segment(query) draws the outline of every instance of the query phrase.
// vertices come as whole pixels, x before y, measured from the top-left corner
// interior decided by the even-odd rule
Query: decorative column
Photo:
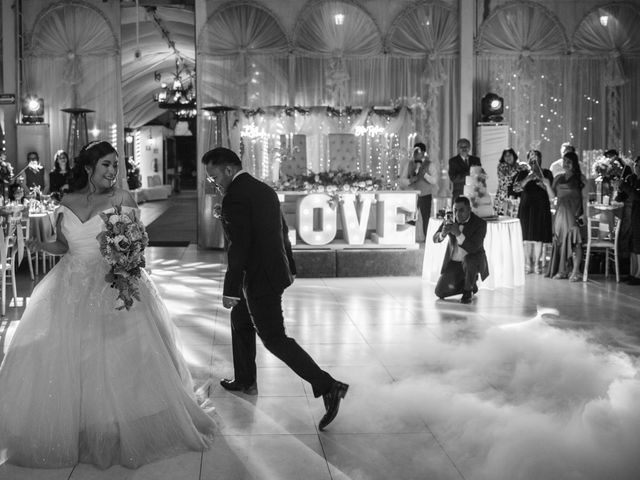
[[[459,0],[460,32],[460,52],[459,61],[460,73],[459,96],[459,137],[472,140],[473,126],[473,111],[475,102],[473,96],[473,84],[475,77],[474,41],[475,29],[475,2],[466,0]]]

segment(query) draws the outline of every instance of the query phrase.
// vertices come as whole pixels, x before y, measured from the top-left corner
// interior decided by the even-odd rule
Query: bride
[[[176,343],[176,331],[168,312],[153,283],[144,271],[139,282],[140,298],[129,310],[116,310],[117,291],[104,280],[109,268],[101,256],[96,238],[105,225],[99,214],[120,205],[125,210],[138,208],[129,192],[113,187],[118,167],[117,152],[107,141],[88,143],[79,153],[73,173],[74,192],[64,196],[57,222],[57,241],[44,244],[30,240],[30,247],[56,254],[65,253],[64,257],[34,289],[0,369],[0,460],[23,466],[49,468],[72,466],[79,462],[91,463],[102,469],[117,464],[131,468],[189,450],[201,451],[211,445],[214,422],[196,403],[191,376]]]

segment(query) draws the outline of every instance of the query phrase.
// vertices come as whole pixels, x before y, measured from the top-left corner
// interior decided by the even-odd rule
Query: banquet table
[[[50,211],[43,213],[29,213],[30,233],[30,239],[36,239],[42,242],[52,242],[55,238],[55,231],[56,211]]]
[[[524,257],[522,233],[519,219],[509,217],[487,220],[487,232],[484,243],[488,262],[489,274],[485,281],[478,281],[478,289],[492,289],[505,287],[509,288],[524,285],[525,276],[524,269]],[[425,252],[423,262],[422,279],[434,284],[438,281],[447,245],[447,240],[440,243],[434,243],[432,239],[443,220],[442,219],[432,218],[429,222],[425,244]]]

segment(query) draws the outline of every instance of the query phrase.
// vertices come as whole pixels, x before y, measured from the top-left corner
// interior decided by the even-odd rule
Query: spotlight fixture
[[[494,93],[487,93],[482,99],[481,103],[482,121],[485,122],[501,122],[503,119],[502,115],[504,111],[504,102],[502,97]]]
[[[43,98],[39,98],[34,95],[29,95],[23,99],[21,108],[22,118],[22,123],[43,123],[44,121],[43,114],[44,116],[44,102]]]

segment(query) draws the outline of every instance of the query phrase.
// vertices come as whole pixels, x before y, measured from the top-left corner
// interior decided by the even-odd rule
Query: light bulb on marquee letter
[[[364,244],[367,230],[367,226],[374,194],[359,194],[360,202],[356,210],[356,202],[357,198],[356,194],[343,194],[340,209],[345,239],[349,245],[360,245]]]
[[[329,202],[331,198],[325,194],[316,193],[305,196],[298,201],[297,210],[297,229],[301,240],[310,245],[325,245],[331,242],[335,238],[337,229],[337,210],[330,207]],[[317,227],[314,224],[315,211],[319,212],[319,221]]]
[[[375,243],[389,245],[411,245],[415,244],[415,227],[407,227],[405,224],[405,214],[415,212],[416,208],[416,195],[403,194],[399,193],[377,193],[377,234],[372,235],[372,239]],[[402,209],[402,213],[398,212]]]

